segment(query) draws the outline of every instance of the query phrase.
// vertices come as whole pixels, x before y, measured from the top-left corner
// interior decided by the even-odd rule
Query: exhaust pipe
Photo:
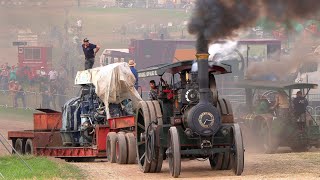
[[[210,91],[209,86],[208,67],[208,62],[209,54],[196,54],[197,61],[198,67],[198,75],[199,87],[199,91],[200,95],[199,104],[205,104],[209,103],[209,95]]]
[[[212,136],[218,131],[221,126],[221,119],[218,111],[216,107],[211,104],[209,100],[211,91],[209,88],[209,84],[208,61],[209,54],[205,53],[201,54],[196,54],[198,68],[198,78],[200,98],[199,99],[199,103],[191,108],[187,116],[187,122],[185,126],[190,129],[189,131],[189,135],[191,131],[199,135],[204,136]]]

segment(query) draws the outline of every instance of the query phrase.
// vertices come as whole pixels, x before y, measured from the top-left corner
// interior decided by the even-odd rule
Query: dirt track
[[[296,180],[305,179],[320,179],[320,150],[314,149],[310,152],[302,153],[288,153],[289,151],[285,149],[282,149],[279,154],[257,154],[249,152],[246,152],[245,159],[245,169],[243,175],[238,177],[234,176],[232,171],[213,171],[210,169],[209,162],[201,162],[194,160],[184,160],[182,163],[182,171],[180,177],[182,179],[260,179],[298,179]],[[90,163],[72,163],[85,171],[88,175],[86,179],[166,179],[170,178],[168,166],[168,162],[164,161],[162,172],[157,174],[144,174],[139,170],[137,165],[124,165],[112,164],[103,159]],[[7,135],[7,130],[19,130],[32,128],[32,122],[24,122],[13,120],[4,120],[0,118],[1,125],[0,127],[0,131],[3,135]],[[8,154],[2,144],[0,144],[0,155]]]
[[[15,119],[8,120],[2,119],[0,116],[0,133],[3,135],[7,138],[7,135],[8,131],[14,130],[14,131],[18,130],[31,129],[33,126],[32,122],[28,122],[13,120]],[[7,155],[9,154],[5,148],[2,144],[1,142],[0,145],[0,155]],[[9,145],[5,143],[1,136],[0,135],[0,140],[6,144],[6,146],[6,147],[10,148]]]
[[[299,153],[285,153],[268,155],[266,154],[246,154],[245,159],[245,170],[241,177],[234,176],[232,171],[213,171],[210,169],[209,162],[201,162],[194,160],[186,160],[182,162],[182,171],[180,177],[182,179],[257,179],[320,179],[320,151],[315,152]],[[160,174],[144,174],[139,170],[137,165],[121,165],[108,163],[104,160],[100,161],[91,163],[72,163],[75,165],[87,171],[88,175],[88,179],[164,179],[171,178],[168,167],[168,163],[166,160]]]

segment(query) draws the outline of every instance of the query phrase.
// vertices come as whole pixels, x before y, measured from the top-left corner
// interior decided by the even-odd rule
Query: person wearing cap
[[[296,98],[294,98],[293,102],[294,114],[296,117],[297,118],[301,118],[299,119],[303,122],[305,122],[305,114],[307,110],[308,102],[307,100],[303,95],[301,91],[298,91],[296,94]]]
[[[40,81],[45,82],[47,81],[47,74],[43,66],[42,68],[41,66],[39,74],[39,79]]]
[[[135,70],[136,62],[135,64],[134,60],[130,59],[128,63],[131,70],[131,71],[135,77],[136,80],[135,85],[136,91],[138,88],[138,74],[136,68]]]
[[[83,42],[82,46],[85,57],[85,70],[90,69],[93,67],[95,59],[96,53],[99,51],[100,47],[94,44],[89,43],[89,41],[86,37],[83,41]],[[95,52],[94,50],[95,48]]]

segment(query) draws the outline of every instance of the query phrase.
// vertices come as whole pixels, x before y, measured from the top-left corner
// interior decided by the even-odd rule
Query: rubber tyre
[[[135,164],[137,159],[136,142],[136,141],[135,137],[133,133],[126,133],[125,137],[126,137],[127,146],[128,148],[127,147],[128,153],[127,151],[128,156],[127,160],[127,164]]]
[[[109,132],[107,136],[106,148],[107,154],[107,158],[110,163],[115,163],[116,161],[116,142],[117,134],[114,132]]]
[[[129,151],[127,151],[128,147],[127,149],[127,144],[126,140],[125,133],[121,133],[121,132],[117,134],[116,143],[116,159],[118,164],[126,164],[127,162],[128,156],[127,152]]]
[[[22,155],[25,153],[24,150],[25,149],[24,146],[23,139],[18,138],[15,143],[15,147],[14,147],[17,152]]]
[[[33,155],[34,150],[33,145],[32,139],[27,139],[25,146],[25,154],[29,155]]]

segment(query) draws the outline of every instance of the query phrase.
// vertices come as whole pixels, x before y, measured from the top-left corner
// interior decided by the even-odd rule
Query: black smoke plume
[[[215,40],[227,38],[236,35],[235,31],[242,28],[246,28],[254,24],[259,17],[263,16],[275,21],[287,23],[292,19],[312,17],[320,8],[320,4],[318,0],[198,0],[194,11],[188,26],[189,33],[197,35],[197,53],[208,53],[208,43],[209,43]]]

